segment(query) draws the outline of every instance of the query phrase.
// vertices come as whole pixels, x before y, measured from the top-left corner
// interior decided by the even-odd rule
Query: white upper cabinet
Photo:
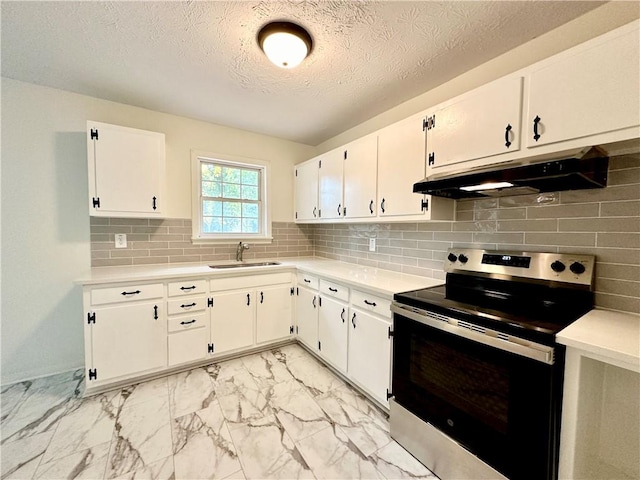
[[[95,122],[87,121],[87,134],[90,214],[94,216],[148,217],[161,215],[165,206],[165,134]]]
[[[319,159],[313,159],[296,166],[294,172],[295,194],[295,220],[302,221],[316,220],[318,217],[318,189]]]
[[[335,219],[342,218],[344,205],[343,198],[343,177],[344,149],[340,148],[328,152],[318,157],[319,161],[319,217],[322,219]]]
[[[523,80],[521,76],[512,76],[495,81],[437,107],[427,118],[427,155],[429,175],[438,174],[438,169],[462,162],[514,152],[520,149],[520,130]]]
[[[347,145],[345,149],[344,160],[344,218],[368,218],[376,216],[377,208],[376,196],[377,182],[377,135],[369,135]]]
[[[603,133],[620,131],[640,126],[640,74],[639,49],[640,39],[637,21],[629,25],[558,55],[533,67],[529,75],[529,91],[525,129],[526,146],[532,148]],[[636,129],[618,138],[614,141],[637,137],[639,133]]]

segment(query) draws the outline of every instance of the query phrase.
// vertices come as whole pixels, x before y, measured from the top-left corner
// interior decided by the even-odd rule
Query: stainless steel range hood
[[[444,178],[431,180],[427,178],[413,185],[413,192],[456,199],[467,198],[510,196],[543,192],[603,188],[607,183],[608,157],[595,147],[579,158],[572,158],[515,166],[497,166],[496,169],[461,174]]]

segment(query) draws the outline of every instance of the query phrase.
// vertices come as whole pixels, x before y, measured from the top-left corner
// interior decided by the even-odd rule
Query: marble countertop
[[[192,264],[104,267],[93,268],[75,282],[84,286],[94,285],[105,285],[113,283],[160,281],[175,279],[200,277],[210,279],[224,277],[255,275],[299,270],[338,282],[343,282],[355,287],[389,298],[395,293],[444,284],[444,280],[423,277],[317,257],[298,257],[294,258],[286,258],[251,260],[245,263],[268,261],[277,261],[280,265],[231,269],[211,269],[208,265]],[[217,262],[231,264],[236,262]]]
[[[640,315],[599,309],[594,309],[561,331],[557,336],[557,341],[562,344],[591,354],[606,362],[618,365],[640,373]]]

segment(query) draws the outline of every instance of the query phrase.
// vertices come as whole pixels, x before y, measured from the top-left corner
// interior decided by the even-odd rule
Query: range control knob
[[[578,275],[584,273],[586,269],[584,265],[581,263],[577,262],[573,262],[570,266],[570,271]]]
[[[565,269],[566,268],[564,264],[560,261],[556,260],[557,261],[552,262],[551,266],[550,266],[553,271],[557,273],[563,272]]]
[[[458,258],[459,261],[464,264],[465,263],[468,261],[468,257],[465,255],[464,254],[460,254]]]
[[[447,258],[450,262],[455,262],[458,258],[455,254],[451,253],[450,252]]]

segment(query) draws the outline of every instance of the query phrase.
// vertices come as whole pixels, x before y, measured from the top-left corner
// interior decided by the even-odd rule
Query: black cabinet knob
[[[466,255],[462,254],[461,253],[458,257],[458,260],[462,263],[464,264],[465,263],[468,261],[468,257]]]
[[[451,253],[448,254],[447,259],[451,262],[455,262],[458,258],[455,254]]]
[[[552,262],[551,266],[550,266],[553,271],[557,273],[563,272],[565,269],[566,268],[564,264],[560,261],[556,260],[557,261]]]
[[[581,263],[577,262],[573,262],[570,266],[570,271],[578,275],[584,273],[586,269],[584,265]]]

